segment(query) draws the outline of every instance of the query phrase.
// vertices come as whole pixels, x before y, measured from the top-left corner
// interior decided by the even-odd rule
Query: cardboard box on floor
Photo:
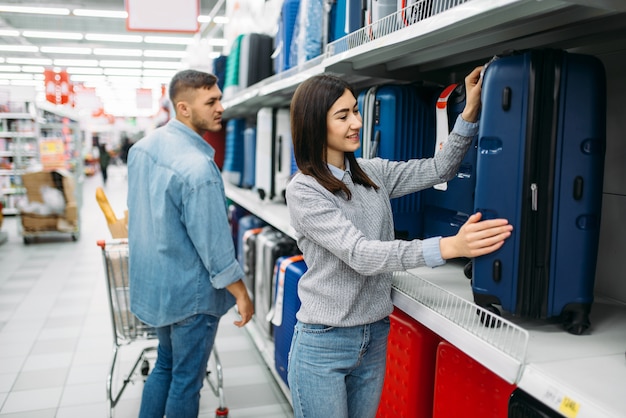
[[[43,203],[43,199],[41,193],[41,186],[48,186],[54,188],[62,188],[66,203],[65,211],[63,216],[55,215],[42,215],[25,212],[20,213],[23,229],[27,231],[66,230],[76,228],[78,224],[78,209],[74,193],[75,187],[74,179],[70,173],[64,170],[57,170],[53,171],[43,171],[26,173],[21,176],[23,184],[26,190],[27,197],[29,202],[36,202]],[[58,181],[55,183],[55,176]]]

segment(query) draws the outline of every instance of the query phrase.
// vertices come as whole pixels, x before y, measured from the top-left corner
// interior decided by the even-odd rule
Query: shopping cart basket
[[[155,329],[141,321],[131,313],[129,297],[128,253],[128,239],[115,239],[113,240],[99,240],[96,245],[101,246],[107,282],[108,295],[113,331],[113,356],[109,373],[107,379],[107,394],[109,406],[109,417],[113,417],[113,411],[126,387],[131,381],[137,369],[141,365],[140,371],[143,376],[149,375],[149,353],[156,351],[158,342]],[[206,379],[215,396],[219,398],[219,405],[216,411],[216,417],[228,417],[228,409],[225,405],[223,387],[223,373],[218,354],[214,346],[207,366]],[[113,379],[120,348],[136,342],[150,343],[152,340],[154,343],[143,348],[117,391],[113,390]]]

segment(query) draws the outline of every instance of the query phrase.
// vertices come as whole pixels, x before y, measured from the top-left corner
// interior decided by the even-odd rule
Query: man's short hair
[[[190,69],[181,71],[174,75],[170,83],[169,90],[169,96],[173,105],[176,106],[177,98],[185,91],[190,90],[194,90],[202,88],[210,89],[216,84],[218,80],[216,76],[205,72]]]

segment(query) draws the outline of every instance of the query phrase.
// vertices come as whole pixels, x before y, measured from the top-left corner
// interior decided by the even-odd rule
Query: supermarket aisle
[[[69,236],[43,237],[26,246],[18,234],[17,219],[6,217],[2,230],[10,235],[7,243],[0,245],[0,418],[103,418],[107,416],[106,377],[109,370],[112,351],[110,316],[101,251],[95,241],[110,237],[103,216],[94,198],[95,188],[102,183],[98,174],[85,180],[81,216],[81,238],[74,243]],[[233,326],[234,313],[223,317],[216,342],[224,369],[225,398],[231,417],[279,418],[292,416],[290,405],[278,387],[246,332]],[[114,209],[121,217],[126,201],[126,178],[125,167],[112,166],[109,170],[109,179],[105,190]],[[136,418],[143,386],[141,376],[135,376],[134,383],[128,386],[116,408],[116,418]],[[218,401],[206,384],[202,393],[200,417],[214,417]],[[120,370],[125,376],[140,344],[122,348]]]

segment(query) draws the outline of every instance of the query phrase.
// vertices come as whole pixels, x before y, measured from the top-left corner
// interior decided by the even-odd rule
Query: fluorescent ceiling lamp
[[[36,73],[41,74],[44,72],[45,68],[44,66],[22,66],[21,69],[22,72],[29,73]]]
[[[129,68],[142,68],[142,61],[134,60],[100,60],[99,65],[102,67],[108,67]]]
[[[142,54],[146,57],[171,58],[182,58],[186,57],[187,53],[186,51],[159,50],[144,50]]]
[[[54,59],[54,65],[64,67],[68,67],[72,66],[74,67],[78,66],[91,67],[98,67],[98,60],[78,59]]]
[[[70,15],[70,10],[66,8],[58,8],[36,7],[17,6],[5,5],[0,5],[0,12],[15,13],[41,14],[56,15]]]
[[[43,58],[26,58],[10,57],[6,58],[6,62],[10,64],[33,65],[39,65],[48,66],[52,65],[52,60]]]
[[[158,69],[171,69],[175,70],[180,68],[181,65],[180,62],[164,61],[144,61],[143,63],[143,67],[145,68]]]
[[[103,48],[94,48],[93,53],[95,55],[123,56],[142,56],[142,50],[136,49],[125,49]]]
[[[43,84],[42,80],[38,80],[16,79],[12,79],[10,83],[15,86],[38,86]]]
[[[11,37],[15,37],[19,36],[19,31],[15,30],[7,29],[0,29],[0,36]]]
[[[126,11],[99,10],[89,9],[73,9],[72,13],[77,16],[93,17],[114,18],[127,19],[128,15]]]
[[[83,40],[83,34],[75,32],[64,32],[42,31],[30,30],[22,31],[22,36],[26,37],[41,38],[55,39],[76,40]]]
[[[77,74],[100,75],[103,74],[103,69],[101,68],[87,67],[67,67],[66,71],[70,74],[74,75]]]
[[[102,83],[106,81],[106,77],[102,75],[91,75],[75,74],[67,73],[70,74],[70,79],[74,82],[87,82],[96,83],[100,82]]]
[[[19,45],[0,45],[0,51],[17,52],[38,52],[39,48],[35,46]]]
[[[91,41],[119,42],[134,43],[140,43],[143,41],[143,37],[139,35],[127,35],[105,34],[99,34],[87,33],[85,35],[85,39]]]
[[[170,70],[162,70],[146,69],[142,72],[144,76],[157,77],[162,77],[169,78],[173,77],[176,73],[176,71]]]
[[[113,68],[105,68],[104,70],[104,74],[106,75],[117,76],[128,76],[137,77],[142,75],[142,70],[138,69]]]
[[[20,66],[14,65],[0,65],[0,72],[15,72],[17,73],[21,71],[21,70]]]
[[[189,37],[186,38],[180,37],[156,36],[145,36],[143,41],[147,43],[160,44],[186,45],[193,44],[195,42],[193,38]]]
[[[32,74],[24,73],[0,73],[0,78],[5,79],[26,79],[30,80],[34,78],[33,77]]]
[[[50,53],[67,54],[88,55],[92,52],[91,48],[81,47],[58,47],[42,46],[39,50],[43,53]]]

